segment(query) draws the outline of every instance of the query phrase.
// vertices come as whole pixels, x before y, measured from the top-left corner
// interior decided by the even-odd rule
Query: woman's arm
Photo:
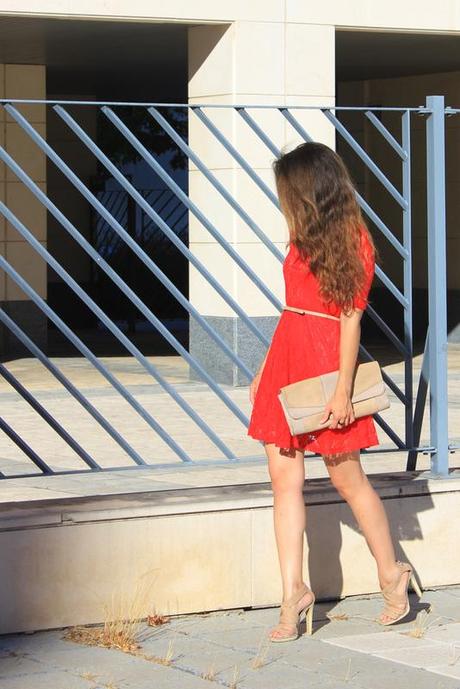
[[[325,408],[325,416],[320,420],[323,424],[332,413],[332,422],[329,428],[341,428],[351,423],[355,420],[351,399],[354,374],[358,355],[361,332],[361,319],[363,310],[354,308],[350,315],[345,315],[342,311],[340,319],[340,357],[339,374],[335,391]]]

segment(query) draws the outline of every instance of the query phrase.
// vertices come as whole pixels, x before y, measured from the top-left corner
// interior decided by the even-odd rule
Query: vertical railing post
[[[402,116],[402,145],[405,156],[402,162],[402,185],[403,195],[407,205],[403,212],[403,243],[408,255],[404,260],[403,269],[404,295],[408,301],[404,311],[404,339],[406,350],[404,365],[405,381],[404,391],[406,396],[405,415],[405,441],[407,447],[413,448],[414,444],[413,421],[413,316],[412,287],[412,230],[411,177],[411,139],[410,135],[411,119],[410,111],[406,110]]]
[[[431,445],[435,448],[431,457],[431,471],[433,476],[441,477],[448,476],[448,404],[447,381],[447,312],[446,297],[447,293],[446,274],[446,214],[445,191],[445,109],[443,96],[430,96],[425,99],[428,112],[426,136],[427,148],[427,218],[428,262],[429,334],[430,426]]]

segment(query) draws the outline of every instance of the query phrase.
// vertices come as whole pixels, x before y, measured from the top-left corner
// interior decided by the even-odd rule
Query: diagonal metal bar
[[[382,371],[382,376],[384,381],[388,386],[394,393],[403,404],[407,403],[405,394],[399,387],[383,369]],[[374,359],[367,349],[360,343],[360,351],[364,356],[367,361],[375,360]]]
[[[399,449],[403,450],[406,449],[405,443],[391,427],[381,416],[378,412],[374,417],[378,424],[382,429],[386,433]]]
[[[141,312],[146,318],[193,368],[240,421],[247,427],[249,421],[240,409],[218,385],[200,364],[189,353],[153,313],[98,253],[93,248],[70,221],[66,217],[11,157],[0,145],[0,158],[30,190],[86,252],[96,261],[99,266]]]
[[[247,376],[248,380],[252,380],[253,374],[240,358],[232,350],[225,341],[214,329],[149,256],[97,198],[61,158],[19,112],[12,108],[5,106],[9,113],[40,148],[76,188],[109,225],[121,238],[144,264],[162,283],[177,300],[196,320],[221,349],[238,367]],[[187,412],[190,416],[194,411],[189,407]],[[209,429],[216,441],[217,436]],[[169,389],[168,392],[174,396]]]
[[[402,254],[405,254],[405,250],[391,232],[370,207],[356,192],[358,201],[362,207],[366,206],[366,211],[371,218],[384,234],[398,250],[401,249]],[[376,275],[402,305],[407,309],[407,299],[379,266],[376,266]],[[313,141],[308,133],[287,108],[280,108],[280,111],[301,136],[307,141]],[[250,125],[265,145],[277,155],[280,153],[278,149],[272,149],[270,139],[265,135],[263,131],[246,112],[244,118]],[[210,120],[210,125],[214,126]]]
[[[398,252],[402,257],[406,257],[406,252],[405,248],[362,196],[356,190],[356,195],[359,205],[370,219]],[[280,111],[285,117],[291,125],[305,141],[313,141],[308,133],[287,108],[280,108]],[[383,273],[376,267],[376,274],[384,281]],[[399,296],[395,293],[396,298],[405,300],[403,295]]]
[[[255,183],[259,188],[275,206],[279,209],[279,203],[277,197],[264,181],[260,177],[228,139],[199,107],[192,107],[191,111],[197,116],[204,125],[214,136],[217,140],[227,151]],[[192,151],[194,157],[192,159],[205,175],[205,170],[209,171],[196,154]],[[154,108],[149,108],[149,112],[153,113]]]
[[[131,341],[77,283],[65,269],[51,255],[7,207],[0,200],[0,211],[4,216],[37,252],[80,298],[137,360],[140,364],[160,385],[190,417],[217,447],[229,458],[234,459],[234,454],[179,393],[161,375],[156,368],[140,351]]]
[[[325,108],[321,110],[326,117],[335,127],[339,133],[368,168],[403,209],[407,208],[407,201],[370,157],[362,147],[335,115],[333,115],[330,109]]]
[[[12,441],[44,474],[52,474],[53,470],[39,456],[22,438],[1,416],[0,419],[0,428]],[[7,478],[2,471],[0,478]]]
[[[217,229],[215,226],[163,168],[137,138],[112,110],[104,106],[101,110],[105,115],[123,135],[145,161],[155,172],[171,189],[183,203],[195,216],[227,253],[243,271],[253,283],[262,293],[276,308],[281,309],[281,303],[256,274],[249,265]],[[280,260],[284,259],[281,252]]]
[[[418,385],[416,396],[413,423],[413,442],[417,448],[420,444],[421,433],[426,404],[429,381],[429,329],[426,336]],[[417,450],[411,450],[408,455],[406,470],[411,471],[416,470]]]
[[[176,235],[150,205],[108,158],[86,133],[65,110],[56,105],[56,111],[69,127],[110,173],[113,177],[137,203],[151,220],[157,225],[176,247],[190,262],[240,318],[248,328],[264,345],[268,346],[269,342],[238,304],[221,286],[207,269],[186,246],[182,240]],[[277,308],[281,310],[281,305]]]
[[[394,332],[381,317],[375,310],[371,305],[368,305],[367,310],[370,316],[379,326],[382,331],[386,334],[388,338],[401,353],[405,357],[409,356],[409,352],[406,347],[406,345],[402,342],[400,340]]]
[[[262,230],[203,162],[200,158],[182,138],[159,112],[154,108],[149,108],[148,112],[167,133],[180,149],[194,162],[197,167],[221,195],[238,214],[262,242],[273,254],[278,260],[283,261],[284,256]],[[224,145],[224,140],[233,150],[233,154],[239,164],[267,197],[279,208],[279,204],[275,195],[260,177],[256,174],[254,170],[240,154],[231,145],[223,134],[211,123],[215,130],[215,135],[218,141]]]
[[[0,374],[11,386],[39,415],[64,441],[90,468],[95,469],[100,468],[98,464],[67,431],[48,411],[21,383],[4,365],[0,363]]]
[[[277,158],[280,156],[281,152],[279,148],[275,146],[273,142],[264,131],[252,117],[247,111],[245,107],[236,107],[235,109],[242,118],[267,147],[275,156]],[[197,111],[197,108],[193,107],[193,111]],[[202,110],[199,107],[198,109],[203,115]],[[277,200],[277,204],[279,208],[279,205]]]
[[[365,115],[369,120],[395,151],[403,161],[408,160],[408,154],[405,145],[401,146],[394,136],[391,133],[375,115],[372,111],[366,111]]]
[[[313,140],[312,138],[302,125],[297,120],[292,113],[289,108],[285,107],[286,108],[280,108],[280,112],[303,139],[308,142],[312,142]]]
[[[408,300],[403,294],[377,264],[376,266],[375,273],[382,283],[403,307],[406,310],[408,306]]]
[[[49,306],[45,301],[1,255],[0,258],[0,266],[29,297],[37,306],[59,329],[72,343],[93,365],[106,379],[112,386],[161,438],[184,462],[192,461],[188,455],[151,415],[118,380],[81,340],[75,334]]]
[[[92,404],[67,378],[54,363],[53,364],[42,351],[11,318],[7,315],[3,309],[0,309],[0,320],[17,338],[44,366],[65,388],[94,419],[131,458],[137,465],[147,465],[144,460]]]
[[[382,233],[389,242],[401,256],[403,258],[407,258],[407,253],[405,248],[370,205],[357,191],[356,193],[359,205],[369,218]]]
[[[391,387],[397,396],[405,403],[404,395],[394,383],[387,376],[389,386]],[[388,429],[393,439],[397,438],[396,434],[394,434],[388,426]],[[126,137],[129,130],[125,132],[124,124],[121,130]],[[403,447],[404,444],[402,440],[398,439],[399,446]],[[112,114],[114,118],[119,119],[113,113]],[[108,118],[112,120],[112,116]]]

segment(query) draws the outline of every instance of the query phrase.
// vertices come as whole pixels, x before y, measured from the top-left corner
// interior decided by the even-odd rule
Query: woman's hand
[[[249,396],[251,404],[254,404],[254,402],[258,387],[261,375],[261,371],[259,371],[254,377],[249,387]]]
[[[325,423],[332,413],[332,423],[327,427],[331,429],[343,428],[353,422],[355,419],[353,408],[350,395],[346,390],[336,390],[334,394],[325,407],[324,417],[321,419],[321,423]]]

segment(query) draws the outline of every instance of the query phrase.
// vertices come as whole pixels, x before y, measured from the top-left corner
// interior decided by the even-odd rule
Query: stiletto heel
[[[273,636],[269,635],[269,640],[273,642],[282,642],[296,640],[300,635],[300,624],[302,618],[305,614],[306,633],[312,635],[313,607],[314,609],[315,597],[313,591],[304,583],[300,590],[295,593],[286,601],[281,604],[279,622],[278,627],[295,627],[296,633],[288,636]],[[311,593],[312,599],[309,604],[299,611],[295,609],[300,600],[307,594],[305,593]]]
[[[396,581],[392,582],[381,589],[385,601],[385,605],[381,615],[385,615],[392,618],[385,622],[378,618],[377,621],[382,625],[391,625],[405,617],[410,612],[410,605],[408,595],[409,583],[420,598],[422,596],[422,592],[415,578],[411,565],[407,562],[397,561],[396,563],[399,569],[399,575]],[[401,577],[405,572],[409,572],[409,576],[407,580],[405,594],[405,608],[401,612],[401,594],[396,593],[396,589],[399,583]]]
[[[410,579],[410,583],[414,591],[415,591],[419,598],[422,597],[422,591],[417,582],[413,574],[411,574]]]
[[[306,633],[309,635],[313,634],[312,633],[313,611],[314,607],[314,600],[313,600],[306,612],[305,618],[306,622]]]

